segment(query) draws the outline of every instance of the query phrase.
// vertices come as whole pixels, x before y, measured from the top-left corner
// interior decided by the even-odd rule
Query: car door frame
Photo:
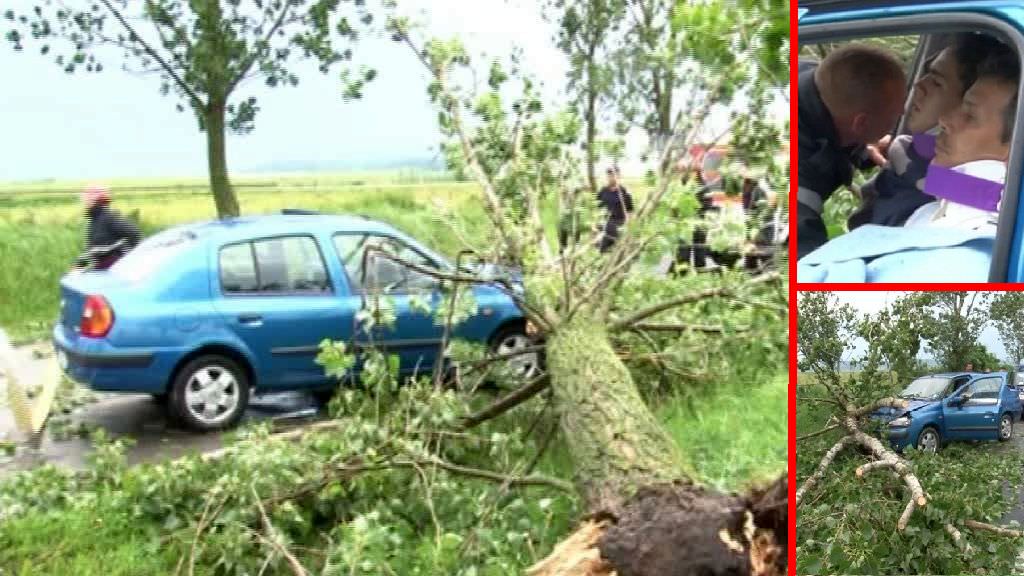
[[[270,233],[263,235],[229,239],[210,244],[211,271],[210,280],[214,307],[225,322],[232,327],[228,330],[247,349],[249,354],[259,359],[259,376],[260,388],[267,390],[282,388],[303,388],[322,385],[327,379],[326,375],[315,374],[316,369],[313,360],[319,351],[319,340],[298,345],[278,346],[271,344],[267,350],[254,349],[244,335],[243,327],[256,330],[269,330],[263,326],[268,314],[274,314],[279,310],[259,310],[260,303],[283,298],[308,298],[324,303],[327,310],[338,308],[339,314],[344,315],[336,281],[320,235],[313,231],[295,231]],[[259,281],[259,261],[255,247],[256,243],[288,238],[307,238],[312,241],[321,260],[326,278],[327,292],[280,291],[264,292],[224,292],[221,281],[220,252],[228,247],[245,244],[249,245],[252,259]],[[252,311],[243,312],[234,309],[235,303],[242,301],[253,302]],[[241,319],[244,315],[259,319],[248,325]],[[309,368],[309,374],[305,376],[297,363]],[[296,382],[291,382],[288,378],[297,378]]]
[[[983,374],[973,377],[954,394],[951,399],[943,402],[943,411],[947,436],[952,439],[973,440],[998,439],[998,430],[1002,389],[1005,385],[1005,378],[997,374]],[[965,403],[957,404],[952,401],[958,398],[970,387],[984,380],[999,380],[996,397],[992,399],[985,398],[981,399],[972,398]]]
[[[968,30],[992,32],[1010,40],[1024,68],[1024,24],[1015,24],[1004,18],[999,8],[986,8],[987,12],[965,11],[962,6],[946,8],[939,4],[925,6],[919,5],[876,7],[854,14],[849,11],[815,11],[813,5],[799,18],[799,45],[814,43],[911,34],[924,35]],[[1003,195],[988,277],[989,282],[1024,282],[1024,203],[1018,202],[1024,173],[1024,80],[1018,84],[1018,102]],[[795,195],[790,201],[795,203]]]

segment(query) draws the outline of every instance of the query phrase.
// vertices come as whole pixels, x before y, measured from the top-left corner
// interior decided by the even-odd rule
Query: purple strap
[[[957,172],[952,169],[931,164],[927,171],[924,190],[927,194],[956,203],[987,211],[996,211],[1000,200],[1003,187],[1001,183]]]
[[[913,147],[917,154],[923,158],[929,160],[935,157],[936,136],[925,133],[920,133],[912,135],[912,141]]]

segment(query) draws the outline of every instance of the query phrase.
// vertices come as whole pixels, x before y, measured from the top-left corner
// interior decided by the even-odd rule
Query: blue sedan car
[[[61,318],[52,331],[58,359],[67,376],[96,390],[150,393],[167,401],[170,414],[196,430],[228,428],[241,418],[251,393],[296,390],[325,391],[336,385],[314,361],[323,338],[345,342],[358,349],[372,344],[399,356],[402,374],[429,372],[438,358],[444,328],[418,304],[427,303],[435,310],[442,300],[436,279],[383,258],[363,258],[371,246],[423,267],[454,272],[450,262],[389,225],[362,217],[306,214],[283,214],[233,219],[174,227],[146,240],[107,271],[70,274],[61,280]],[[530,345],[525,318],[510,296],[494,285],[473,285],[476,314],[455,327],[452,337],[487,343],[495,353],[519,352]],[[366,296],[385,291],[394,307],[395,323],[357,331],[357,315]],[[511,369],[527,375],[538,368],[537,354],[521,354]]]
[[[1013,421],[1021,419],[1022,407],[1012,376],[1005,373],[943,373],[917,378],[901,392],[900,397],[909,401],[907,409],[882,408],[871,416],[886,423],[888,438],[893,447],[899,450],[914,445],[918,450],[935,452],[945,443],[958,440],[1009,440],[1013,433]]]

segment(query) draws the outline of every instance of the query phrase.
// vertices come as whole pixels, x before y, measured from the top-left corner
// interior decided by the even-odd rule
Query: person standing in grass
[[[109,188],[102,185],[90,185],[82,192],[82,200],[87,219],[86,242],[86,250],[93,262],[93,269],[105,270],[140,243],[141,233],[136,225],[116,211],[110,208],[111,196]]]
[[[602,253],[606,252],[613,246],[619,235],[619,229],[626,223],[629,213],[633,212],[634,208],[633,198],[624,186],[619,182],[620,174],[618,167],[612,166],[607,169],[607,185],[602,188],[597,195],[598,204],[608,212],[599,248]]]

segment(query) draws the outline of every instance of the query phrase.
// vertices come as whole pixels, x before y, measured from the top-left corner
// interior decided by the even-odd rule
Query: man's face
[[[954,110],[940,117],[939,124],[941,130],[936,142],[936,155],[934,161],[937,165],[951,167],[978,160],[992,160],[1007,161],[1010,144],[1001,141],[1004,124],[1004,112],[1016,90],[1016,86],[994,78],[980,78],[965,94],[962,104]]]
[[[618,184],[618,179],[617,174],[613,171],[607,171],[607,182],[608,186],[613,187]]]
[[[914,86],[907,118],[907,125],[911,133],[921,133],[933,128],[938,123],[939,117],[958,107],[962,102],[963,89],[958,72],[958,65],[953,48],[946,48],[930,63],[925,74],[920,77]]]
[[[973,371],[973,364],[970,364],[970,363],[966,365],[966,371]]]

